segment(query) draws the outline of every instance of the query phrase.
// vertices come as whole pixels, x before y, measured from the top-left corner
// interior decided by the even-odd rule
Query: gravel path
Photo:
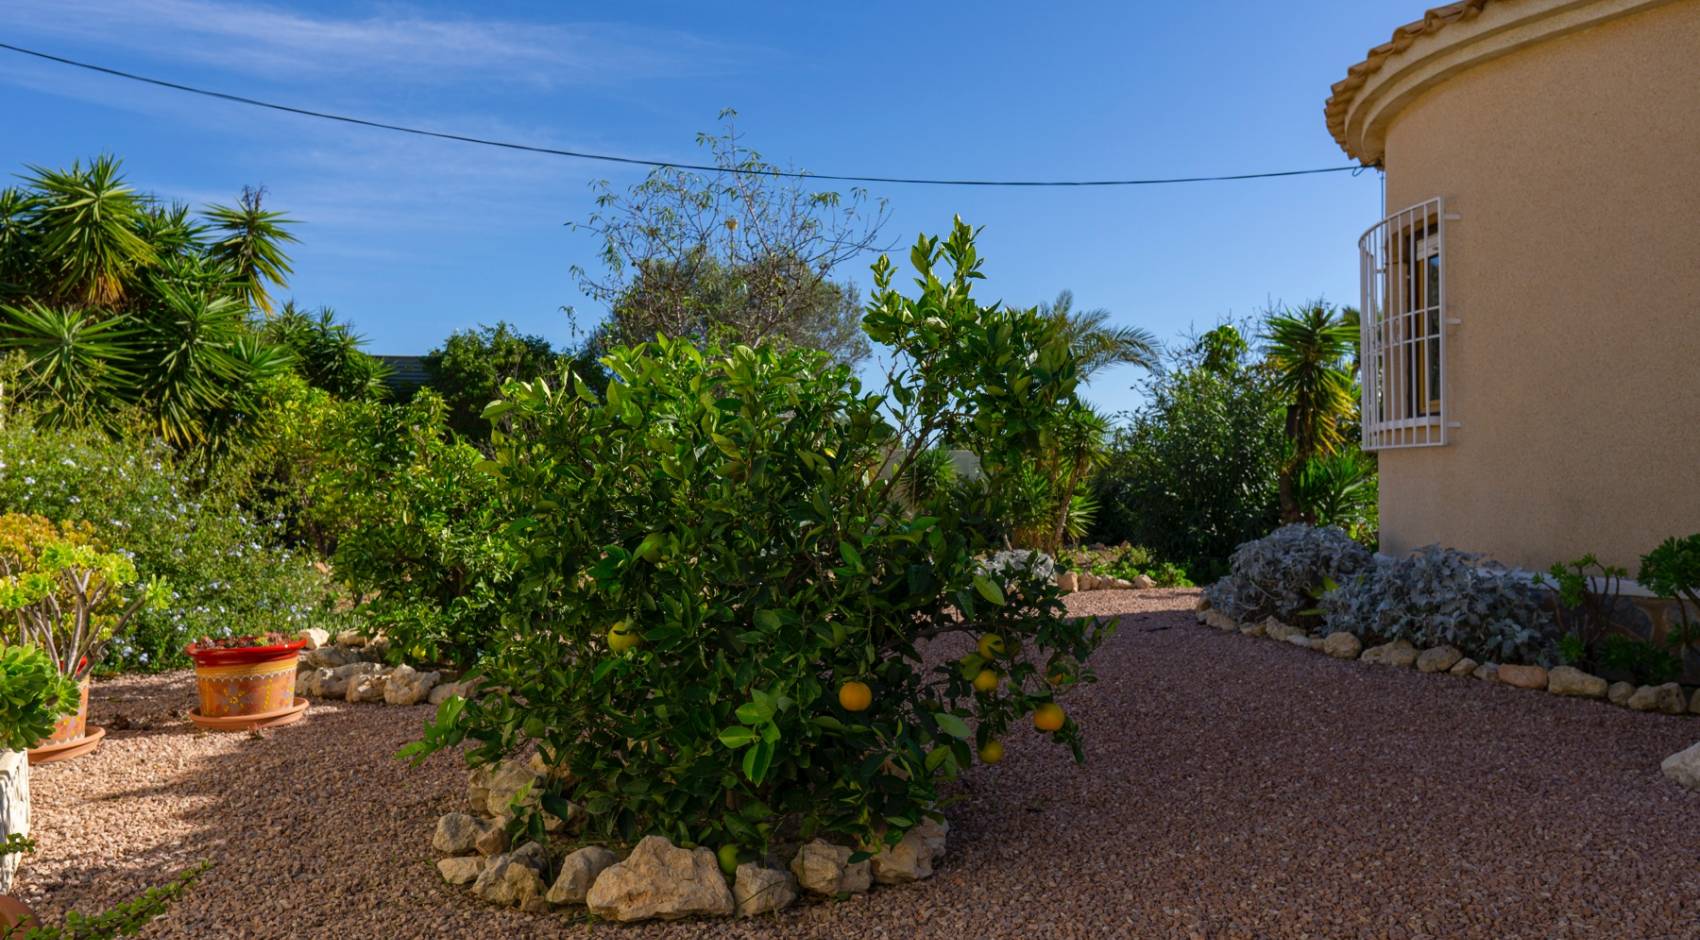
[[[594,928],[597,933],[641,940],[658,937],[1700,937],[1700,799],[1659,776],[1658,761],[1700,737],[1700,720],[1650,715],[1481,683],[1341,662],[1276,643],[1228,635],[1193,623],[1190,591],[1076,594],[1077,613],[1129,614],[1096,663],[1103,681],[1074,694],[1066,705],[1088,728],[1088,762],[1079,768],[1028,734],[1014,736],[1003,764],[972,770],[952,811],[949,858],[933,880],[754,921]],[[262,736],[197,734],[180,716],[192,702],[192,682],[184,674],[103,682],[94,689],[94,721],[114,729],[95,754],[37,770],[32,779],[39,850],[22,869],[22,893],[44,911],[109,904],[203,857],[219,866],[149,937],[560,937],[592,932],[564,915],[526,915],[488,908],[437,880],[427,842],[437,815],[459,807],[464,774],[444,755],[413,771],[390,756],[416,733],[428,709],[316,703],[306,723]]]

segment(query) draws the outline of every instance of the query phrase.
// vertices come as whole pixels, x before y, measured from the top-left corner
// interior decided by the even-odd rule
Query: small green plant
[[[50,736],[57,721],[64,715],[76,710],[79,694],[76,685],[59,670],[45,653],[35,647],[19,645],[0,646],[0,751],[22,751],[35,747]]]
[[[1597,662],[1602,641],[1613,632],[1621,597],[1622,580],[1629,574],[1623,567],[1603,564],[1591,553],[1568,563],[1553,563],[1545,576],[1536,576],[1535,584],[1552,587],[1551,608],[1562,633],[1557,647],[1561,657],[1569,664],[1590,667]]]
[[[203,862],[184,871],[168,884],[148,888],[140,895],[98,914],[90,915],[73,912],[67,914],[64,923],[58,926],[26,927],[18,926],[0,930],[0,940],[113,940],[117,938],[134,936],[156,919],[160,917],[198,881],[211,866],[211,862]],[[7,850],[14,852],[13,843],[8,841]],[[33,843],[21,850],[33,850]]]
[[[1683,538],[1671,537],[1642,558],[1637,578],[1642,585],[1660,596],[1677,599],[1681,628],[1670,635],[1674,644],[1680,649],[1700,643],[1700,626],[1691,610],[1700,612],[1700,533]]]
[[[1612,675],[1628,675],[1638,684],[1660,684],[1677,681],[1683,672],[1682,660],[1669,649],[1640,638],[1614,633],[1603,638],[1598,647],[1596,661],[1600,671]]]

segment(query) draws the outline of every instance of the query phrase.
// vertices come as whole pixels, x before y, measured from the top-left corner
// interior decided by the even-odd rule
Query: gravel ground
[[[1003,764],[972,770],[952,811],[949,857],[934,879],[833,904],[807,904],[770,920],[594,928],[594,932],[642,940],[661,937],[1700,937],[1700,797],[1661,778],[1658,761],[1700,737],[1700,720],[1649,715],[1482,683],[1341,662],[1273,642],[1248,640],[1194,624],[1189,590],[1076,594],[1076,613],[1128,615],[1096,661],[1102,682],[1074,693],[1066,705],[1088,728],[1088,763],[1079,767],[1029,733],[1014,736]],[[443,754],[414,771],[390,756],[416,733],[428,709],[315,703],[306,723],[260,736],[196,734],[182,717],[194,694],[187,674],[101,682],[93,692],[94,721],[113,729],[95,754],[38,769],[32,777],[39,850],[24,866],[21,892],[41,910],[92,909],[122,898],[203,857],[218,865],[149,937],[562,937],[593,931],[563,914],[527,915],[487,908],[436,878],[428,842],[437,815],[459,807],[464,774]]]

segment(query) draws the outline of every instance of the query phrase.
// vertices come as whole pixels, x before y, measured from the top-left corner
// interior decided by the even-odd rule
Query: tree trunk
[[[0,842],[10,834],[29,835],[29,800],[27,751],[0,751]],[[0,855],[0,895],[10,890],[14,874],[20,860],[19,854]]]
[[[1283,467],[1278,477],[1278,494],[1282,524],[1288,524],[1301,521],[1303,516],[1301,509],[1298,504],[1294,484],[1294,471]]]

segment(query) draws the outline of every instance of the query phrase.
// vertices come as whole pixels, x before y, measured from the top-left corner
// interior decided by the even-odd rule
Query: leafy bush
[[[1185,566],[1196,577],[1210,577],[1225,570],[1227,556],[1239,545],[1270,531],[1280,522],[1277,479],[1286,449],[1283,411],[1265,373],[1247,359],[1246,345],[1232,326],[1223,326],[1203,337],[1145,385],[1150,402],[1133,416],[1131,424],[1115,431],[1107,459],[1091,481],[1100,508],[1090,539],[1107,543],[1127,542],[1148,547],[1160,557]]]
[[[439,347],[432,349],[423,359],[432,386],[448,406],[448,426],[470,439],[481,441],[488,438],[491,426],[482,416],[484,408],[499,397],[502,386],[510,380],[527,381],[556,374],[562,358],[544,337],[521,333],[504,321],[493,326],[483,325],[479,329],[455,332]]]
[[[447,434],[442,400],[424,391],[406,405],[344,404],[322,429],[326,460],[313,482],[311,491],[322,496],[314,511],[342,523],[332,560],[335,571],[362,599],[363,629],[386,634],[396,655],[414,662],[440,659],[469,666],[486,645],[497,623],[496,596],[514,562],[503,528],[507,518],[499,514],[499,480],[480,468],[484,456],[472,445]]]
[[[0,610],[9,614],[7,627],[0,629],[0,645],[28,644],[43,650],[60,673],[79,681],[102,662],[104,651],[145,605],[159,606],[165,588],[156,580],[139,586],[137,570],[127,553],[103,551],[94,540],[92,527],[71,522],[62,526],[39,516],[10,513],[0,515]]]
[[[1303,513],[1316,524],[1341,528],[1359,542],[1372,549],[1377,545],[1379,536],[1378,511],[1379,486],[1376,457],[1353,446],[1341,448],[1330,454],[1311,458],[1299,470],[1294,481],[1296,499]]]
[[[1279,528],[1266,537],[1242,544],[1231,556],[1229,573],[1204,591],[1212,606],[1237,620],[1250,621],[1272,616],[1291,624],[1311,615],[1325,591],[1373,567],[1372,555],[1337,528],[1293,524]]]
[[[1683,538],[1670,538],[1642,557],[1636,580],[1659,596],[1677,599],[1681,628],[1673,638],[1679,648],[1700,643],[1700,623],[1695,623],[1690,608],[1700,612],[1700,533]]]
[[[1402,559],[1378,562],[1374,568],[1342,581],[1322,599],[1328,629],[1347,631],[1374,642],[1404,639],[1419,647],[1450,645],[1475,658],[1488,661],[1545,664],[1552,660],[1551,623],[1543,607],[1541,592],[1527,580],[1486,562],[1476,555],[1430,545]]]
[[[0,751],[19,751],[33,748],[50,736],[59,717],[76,710],[80,693],[75,683],[57,669],[49,656],[35,647],[19,645],[0,645]]]
[[[970,231],[960,223],[945,246],[924,238],[913,254],[924,287],[918,300],[895,293],[889,263],[875,265],[878,293],[865,319],[870,336],[897,348],[888,397],[865,392],[848,368],[815,351],[709,347],[668,340],[613,352],[603,361],[616,378],[601,397],[577,379],[516,384],[486,414],[509,428],[494,434],[492,468],[511,513],[517,572],[500,597],[500,628],[480,669],[488,690],[472,701],[450,698],[412,756],[472,739],[474,761],[491,761],[534,740],[544,761],[571,776],[539,801],[544,810],[565,816],[564,798],[584,807],[590,832],[625,839],[652,832],[695,843],[750,846],[817,833],[891,843],[938,806],[940,782],[966,766],[1017,720],[1091,674],[1085,662],[1107,627],[1066,618],[1054,584],[1028,567],[1004,568],[1008,580],[981,566],[992,550],[949,500],[905,509],[906,465],[947,435],[968,440],[994,476],[1035,445],[1047,412],[1073,399],[1067,348],[1038,318],[975,304],[968,285],[978,275]],[[952,632],[982,637],[977,649],[960,660],[930,667],[922,644]],[[1069,720],[1052,737],[1080,755],[1080,728]],[[986,670],[1001,680],[994,691],[977,691],[971,681]],[[942,278],[932,270],[943,254],[955,269]]]
[[[155,441],[116,440],[93,431],[35,429],[16,423],[0,431],[0,505],[59,521],[83,520],[96,527],[103,539],[130,552],[140,575],[165,580],[171,588],[162,608],[140,610],[130,631],[108,648],[106,668],[151,671],[187,665],[180,649],[193,636],[275,631],[293,634],[308,626],[330,626],[328,582],[305,557],[273,545],[274,524],[254,519],[219,493],[197,492],[192,475],[171,449]]]
[[[1153,552],[1141,546],[1122,545],[1102,548],[1077,548],[1065,552],[1062,558],[1068,569],[1132,581],[1142,575],[1152,578],[1159,587],[1192,587],[1193,583],[1184,568],[1171,562],[1158,561]]]

